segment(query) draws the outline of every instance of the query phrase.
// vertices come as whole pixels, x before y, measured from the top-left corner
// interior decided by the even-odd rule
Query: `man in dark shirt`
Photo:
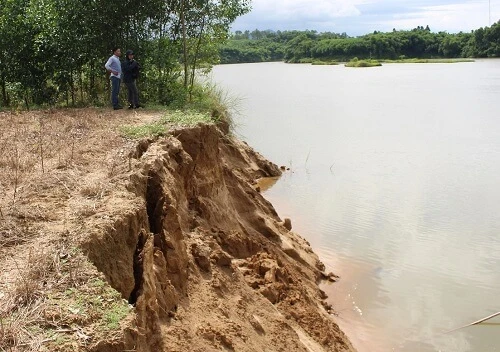
[[[132,50],[126,50],[126,59],[122,65],[123,76],[123,80],[127,88],[128,92],[129,109],[135,109],[140,107],[139,102],[138,90],[136,84],[136,80],[139,75],[140,66],[134,58],[134,54]]]

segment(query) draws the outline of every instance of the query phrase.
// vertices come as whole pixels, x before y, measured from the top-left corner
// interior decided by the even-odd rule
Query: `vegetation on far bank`
[[[302,59],[301,59],[294,63],[308,64],[315,65],[338,65],[338,62],[334,60],[323,60],[308,58],[304,58]]]
[[[357,37],[350,37],[345,33],[319,32],[310,30],[304,31],[274,31],[270,30],[260,31],[236,31],[229,40],[220,49],[221,63],[265,62],[278,61],[297,63],[312,62],[316,60],[325,61],[338,61],[347,62],[356,56],[361,60],[371,59],[376,60],[395,60],[399,62],[432,62],[419,60],[495,57],[500,57],[500,21],[489,27],[480,28],[469,33],[462,33],[432,32],[429,27],[420,26],[411,30],[394,30],[390,32],[375,32]]]
[[[420,59],[416,58],[410,59],[404,58],[400,58],[402,59],[392,60],[379,60],[380,62],[385,63],[454,63],[473,62],[476,60],[472,59],[460,58],[452,59],[441,58],[435,59],[426,59],[422,58]]]

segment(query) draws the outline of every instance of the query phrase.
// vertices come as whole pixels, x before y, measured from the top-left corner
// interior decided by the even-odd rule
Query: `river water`
[[[238,98],[236,119],[238,135],[271,161],[290,168],[264,196],[274,204],[280,217],[290,217],[295,230],[309,241],[329,270],[341,276],[339,282],[324,287],[339,315],[336,319],[360,351],[500,351],[500,321],[498,317],[484,324],[444,333],[500,310],[500,60],[479,60],[473,63],[439,64],[386,64],[382,67],[358,69],[335,66],[294,65],[281,63],[226,65],[214,67],[212,79],[232,96]]]

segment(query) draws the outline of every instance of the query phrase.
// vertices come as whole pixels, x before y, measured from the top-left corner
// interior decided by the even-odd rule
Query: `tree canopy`
[[[250,10],[250,0],[150,0],[146,2],[133,0],[0,0],[0,106],[7,106],[21,103],[27,106],[34,104],[54,104],[64,102],[69,105],[86,104],[101,104],[107,101],[109,85],[103,65],[111,54],[111,48],[133,49],[143,69],[139,83],[144,100],[163,103],[186,99],[194,82],[194,71],[200,67],[208,67],[217,63],[219,46],[228,38],[231,23],[239,16]]]

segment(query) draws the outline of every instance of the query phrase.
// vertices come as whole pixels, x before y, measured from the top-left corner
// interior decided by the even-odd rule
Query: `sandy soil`
[[[290,229],[290,222],[280,219],[270,203],[260,195],[257,179],[280,175],[280,170],[248,147],[213,125],[171,130],[167,135],[156,139],[130,140],[120,135],[120,126],[145,124],[159,119],[159,112],[115,111],[95,109],[74,109],[13,114],[0,112],[0,268],[0,351],[351,351],[355,350],[332,318],[332,309],[325,301],[326,295],[317,287],[320,280],[332,279],[304,239]]]

